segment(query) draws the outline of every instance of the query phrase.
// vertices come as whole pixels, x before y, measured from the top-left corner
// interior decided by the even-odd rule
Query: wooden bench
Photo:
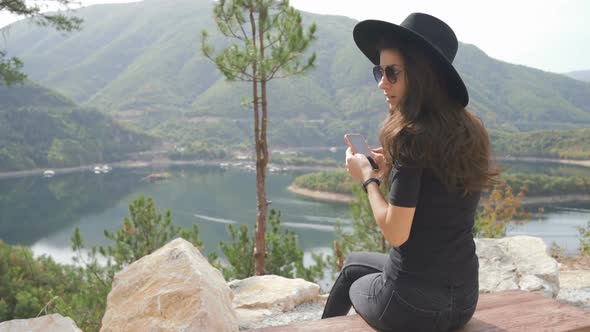
[[[590,314],[580,308],[560,303],[555,300],[530,292],[516,290],[485,294],[481,294],[475,315],[468,324],[457,332],[493,332],[530,331],[534,332],[549,331],[555,332],[568,331],[575,332],[590,331]],[[248,330],[254,332],[306,332],[311,331],[334,332],[370,332],[374,331],[359,315],[351,315],[321,320],[300,322],[287,325]]]

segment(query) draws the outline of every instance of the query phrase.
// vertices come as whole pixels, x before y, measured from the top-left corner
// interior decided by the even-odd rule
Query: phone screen
[[[366,156],[370,156],[372,155],[367,144],[365,139],[362,135],[358,134],[348,134],[346,135],[347,141],[353,150],[354,153],[358,153],[362,154]]]

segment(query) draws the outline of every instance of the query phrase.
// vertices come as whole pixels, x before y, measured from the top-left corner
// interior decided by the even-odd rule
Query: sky
[[[357,20],[372,19],[383,20],[398,24],[412,12],[424,12],[440,18],[452,27],[459,41],[476,45],[491,57],[508,62],[559,73],[577,70],[590,70],[590,0],[465,0],[362,0],[290,0],[291,5],[302,11],[324,14],[346,16]],[[133,2],[129,0],[81,0],[82,5],[90,5],[100,3],[112,3]],[[0,12],[0,28],[16,19]]]

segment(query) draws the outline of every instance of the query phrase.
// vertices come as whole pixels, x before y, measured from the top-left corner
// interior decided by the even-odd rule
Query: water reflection
[[[100,214],[116,205],[124,196],[135,190],[139,190],[137,180],[127,172],[118,172],[98,177],[93,174],[81,173],[57,176],[52,178],[32,177],[0,180],[0,239],[11,244],[17,244],[30,245],[42,238],[59,232],[64,229],[70,229],[85,216]]]

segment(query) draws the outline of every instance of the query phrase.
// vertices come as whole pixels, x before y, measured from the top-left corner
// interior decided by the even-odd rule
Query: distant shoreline
[[[322,191],[313,190],[291,185],[288,190],[298,195],[323,201],[338,203],[350,203],[353,199],[352,195]],[[520,201],[524,205],[533,205],[551,203],[561,203],[581,201],[590,201],[590,194],[569,194],[571,195],[539,196],[525,197]]]
[[[299,195],[319,200],[331,202],[347,203],[351,202],[353,198],[352,195],[348,194],[337,193],[321,191],[313,190],[300,187],[295,185],[288,186],[288,190],[298,195]]]
[[[542,162],[551,163],[566,164],[579,166],[586,167],[590,167],[590,160],[583,160],[565,159],[551,158],[529,157],[497,157],[496,160],[501,161],[512,161],[532,163]]]
[[[108,163],[111,167],[122,168],[144,168],[152,166],[163,166],[188,165],[211,166],[218,166],[222,163],[241,162],[245,162],[242,160],[166,160],[148,161],[137,161],[131,160]],[[44,171],[49,169],[53,170],[56,174],[66,174],[85,171],[92,171],[95,166],[105,163],[95,163],[91,164],[71,167],[57,168],[49,168],[51,167],[16,171],[0,171],[0,179],[7,178],[14,178],[30,176],[42,176]],[[525,157],[497,157],[496,160],[501,161],[513,161],[529,163],[536,163],[540,162],[547,163],[565,164],[586,167],[590,168],[590,160],[578,160],[547,158]],[[285,165],[288,171],[293,170],[307,170],[311,171],[318,170],[327,170],[335,168],[320,165],[314,166],[299,166]]]
[[[44,171],[49,169],[54,171],[55,175],[62,174],[66,174],[87,171],[93,171],[95,166],[105,164],[105,163],[95,163],[91,165],[84,165],[72,167],[58,168],[40,168],[27,170],[15,171],[10,171],[0,172],[0,179],[5,178],[15,178],[31,176],[42,176]],[[123,168],[141,168],[146,167],[151,165],[152,163],[148,162],[136,161],[125,161],[123,162],[106,163],[107,164],[112,167]]]
[[[126,161],[107,163],[97,163],[72,167],[58,168],[41,168],[17,171],[8,171],[0,172],[0,179],[11,178],[16,178],[32,176],[43,176],[43,172],[50,169],[55,172],[55,175],[83,172],[92,172],[95,166],[107,164],[113,168],[121,168],[128,169],[154,167],[162,167],[188,165],[197,166],[216,166],[221,167],[220,164],[227,163],[238,163],[236,162],[247,163],[252,161],[233,160],[159,160],[157,161]],[[336,168],[322,165],[312,166],[277,165],[284,168],[287,171],[308,171],[333,170]]]

